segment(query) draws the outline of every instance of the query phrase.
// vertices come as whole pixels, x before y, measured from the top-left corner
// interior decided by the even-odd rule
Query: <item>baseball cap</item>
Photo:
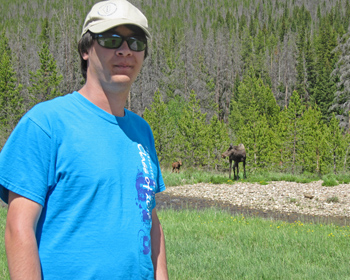
[[[148,30],[148,23],[147,19],[139,9],[134,6],[129,2],[125,0],[109,0],[103,1],[97,3],[92,7],[85,20],[81,36],[82,36],[89,30],[94,33],[101,33],[119,25],[124,25],[129,24],[137,26],[141,28],[145,32],[146,36],[150,38],[151,36]]]

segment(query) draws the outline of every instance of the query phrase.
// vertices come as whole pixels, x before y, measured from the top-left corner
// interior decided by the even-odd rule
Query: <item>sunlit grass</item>
[[[254,217],[234,216],[221,210],[211,209],[200,211],[186,209],[181,211],[169,209],[157,211],[165,233],[166,240],[168,264],[170,279],[188,280],[195,279],[205,280],[214,279],[255,279],[349,279],[350,271],[350,257],[348,253],[350,249],[350,227],[297,222],[291,223],[279,221],[272,221]],[[3,237],[0,242],[0,279],[9,280]],[[6,209],[0,208],[0,235],[4,236]]]
[[[349,262],[350,258],[348,253],[350,248],[350,228],[331,225],[313,224],[305,224],[299,221],[292,223],[265,220],[260,218],[247,218],[243,216],[232,216],[228,213],[212,209],[203,211],[185,210],[181,211],[167,210],[160,210],[158,213],[165,232],[170,279],[307,279],[347,279],[350,272]]]
[[[6,220],[7,211],[6,208],[4,208],[0,207],[0,279],[3,280],[8,280],[10,279],[8,271],[6,255],[5,248],[4,240],[4,236]]]
[[[177,186],[181,185],[202,183],[221,184],[233,184],[237,182],[241,182],[258,183],[262,185],[268,184],[269,182],[276,181],[282,181],[302,183],[308,183],[320,180],[322,180],[324,186],[335,186],[344,183],[350,183],[350,174],[328,174],[321,177],[315,174],[307,173],[296,175],[286,173],[268,172],[257,172],[249,173],[247,170],[247,178],[243,179],[243,172],[240,172],[239,176],[239,180],[234,180],[232,172],[230,179],[228,172],[217,172],[213,171],[211,172],[200,170],[194,168],[184,169],[180,169],[180,173],[173,173],[169,170],[165,169],[162,172],[166,186]]]

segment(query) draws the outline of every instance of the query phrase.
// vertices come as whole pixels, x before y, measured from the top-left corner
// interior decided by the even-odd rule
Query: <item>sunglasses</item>
[[[92,34],[92,37],[97,40],[98,44],[103,47],[105,48],[112,49],[116,49],[120,47],[123,43],[125,40],[127,43],[129,48],[133,51],[140,52],[146,49],[147,43],[147,42],[146,38],[142,37],[136,36],[125,37],[117,34],[107,33],[102,33],[100,34]]]

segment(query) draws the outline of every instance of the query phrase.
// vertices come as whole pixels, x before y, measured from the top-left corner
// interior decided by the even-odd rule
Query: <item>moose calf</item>
[[[172,164],[172,172],[176,171],[174,172],[179,173],[180,167],[182,165],[182,161],[181,160],[173,163]]]

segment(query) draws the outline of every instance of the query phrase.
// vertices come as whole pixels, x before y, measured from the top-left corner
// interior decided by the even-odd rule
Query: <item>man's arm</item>
[[[155,274],[155,280],[169,280],[168,276],[166,256],[165,242],[164,233],[159,220],[155,209],[153,209],[152,214],[152,225],[151,232],[152,260],[154,268]]]
[[[41,269],[36,238],[35,234],[37,223],[41,213],[42,206],[33,201],[30,200],[10,191],[9,196],[8,210],[5,234],[5,244],[8,263],[11,280],[23,279],[30,280],[41,280]]]

